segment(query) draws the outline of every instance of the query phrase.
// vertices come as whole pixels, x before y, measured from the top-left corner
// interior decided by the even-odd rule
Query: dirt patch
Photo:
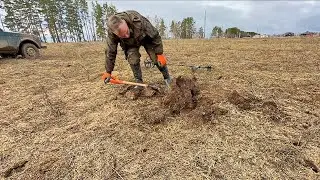
[[[150,85],[146,87],[142,87],[131,85],[125,85],[120,88],[119,94],[131,100],[135,100],[139,98],[140,97],[153,97],[164,93],[164,89],[159,86],[160,85],[154,84],[150,84]]]
[[[228,112],[228,110],[221,108],[217,106],[211,106],[210,108],[206,109],[205,108],[202,112],[201,110],[201,116],[203,120],[209,120],[207,121],[214,120],[217,116],[226,115]]]
[[[280,108],[276,103],[277,102],[271,101],[266,101],[261,104],[260,108],[264,115],[269,119],[275,122],[283,122],[284,120],[288,120],[289,118],[287,114],[283,112]]]
[[[238,92],[235,89],[233,92],[228,95],[227,100],[231,103],[237,106],[239,109],[244,110],[250,110],[256,107],[257,107],[257,102],[258,104],[261,100],[251,94],[242,95]]]
[[[236,105],[239,109],[244,110],[249,110],[258,111],[262,112],[265,117],[274,122],[280,123],[290,119],[289,115],[283,112],[283,111],[280,107],[275,101],[269,100],[264,100],[260,99],[249,93],[244,93],[244,95],[241,94],[235,90],[233,92],[228,95],[227,100],[232,104]]]
[[[239,92],[235,90],[228,94],[226,94],[221,100],[200,97],[200,90],[196,83],[196,79],[179,76],[179,77],[173,79],[170,90],[165,93],[165,90],[158,85],[153,85],[139,90],[131,86],[125,86],[120,90],[119,94],[123,95],[129,99],[134,100],[140,97],[153,97],[159,95],[163,98],[158,103],[148,108],[145,108],[139,113],[143,120],[149,124],[158,124],[165,121],[167,117],[178,115],[180,115],[182,111],[186,112],[191,110],[191,113],[185,113],[195,119],[199,119],[205,121],[216,122],[217,117],[225,115],[229,112],[227,109],[221,108],[218,104],[222,101],[226,100],[238,108],[243,111],[257,111],[262,113],[265,118],[277,123],[285,122],[290,118],[280,107],[275,101],[261,99],[248,92]]]
[[[228,110],[221,107],[214,101],[206,98],[206,99],[200,99],[197,107],[192,113],[192,119],[196,119],[200,118],[201,120],[209,122],[209,121],[215,123],[217,118],[220,116],[226,115],[229,111]]]
[[[162,100],[162,104],[167,108],[168,108],[171,114],[180,114],[181,110],[194,109],[197,105],[197,97],[200,93],[200,91],[196,85],[196,81],[195,79],[191,79],[180,76],[176,78],[172,82],[171,86],[171,90],[164,96]]]

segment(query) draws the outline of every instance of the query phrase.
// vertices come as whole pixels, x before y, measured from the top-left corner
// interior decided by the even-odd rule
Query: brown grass
[[[187,67],[172,65],[183,63],[190,65],[213,65],[212,71],[198,70],[194,73],[200,93],[196,109],[157,119],[164,110],[160,103],[161,97],[144,97],[131,101],[118,94],[121,85],[104,85],[100,78],[100,73],[104,71],[104,43],[82,43],[48,44],[48,50],[42,50],[42,57],[38,60],[9,59],[0,61],[0,86],[1,90],[0,111],[0,177],[7,179],[320,179],[320,155],[320,60],[320,38],[283,38],[281,39],[240,39],[194,40],[172,40],[164,42],[165,51],[169,58],[169,70],[173,76],[192,77],[191,70]],[[115,70],[120,79],[132,81],[132,73],[120,50]],[[143,75],[146,82],[163,84],[161,75],[156,68],[151,69],[143,68]],[[147,54],[141,49],[144,61]]]

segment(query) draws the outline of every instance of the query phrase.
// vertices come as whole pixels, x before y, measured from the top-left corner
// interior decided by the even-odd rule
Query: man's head
[[[120,38],[128,38],[130,37],[130,33],[129,28],[126,22],[126,21],[115,15],[111,15],[108,20],[108,24],[107,24],[111,31]]]

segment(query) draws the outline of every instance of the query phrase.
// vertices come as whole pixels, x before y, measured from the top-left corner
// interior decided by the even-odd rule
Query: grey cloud
[[[299,32],[307,30],[320,31],[318,23],[320,15],[320,2],[308,3],[301,1],[290,2],[280,1],[246,1],[244,5],[241,1],[233,3],[237,8],[232,7],[232,4],[224,5],[223,1],[220,1],[219,6],[205,6],[205,1],[181,1],[177,2],[173,1],[114,1],[113,4],[120,10],[135,9],[144,15],[148,15],[152,17],[156,15],[163,18],[168,26],[172,20],[181,20],[185,17],[191,16],[195,18],[197,28],[204,25],[204,11],[206,10],[207,14],[206,33],[208,37],[213,26],[218,25],[223,27],[223,28],[236,26],[247,31],[257,31],[260,33],[274,34],[272,33],[283,33],[288,31]]]
[[[320,13],[319,15],[315,15],[310,17],[304,18],[297,22],[297,25],[301,31],[320,31],[320,22],[319,24],[320,18]]]

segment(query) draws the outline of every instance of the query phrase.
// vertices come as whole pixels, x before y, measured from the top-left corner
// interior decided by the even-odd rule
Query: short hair
[[[115,15],[113,15],[108,18],[108,22],[107,24],[108,28],[112,31],[117,30],[119,26],[122,22],[122,20],[119,16]]]

